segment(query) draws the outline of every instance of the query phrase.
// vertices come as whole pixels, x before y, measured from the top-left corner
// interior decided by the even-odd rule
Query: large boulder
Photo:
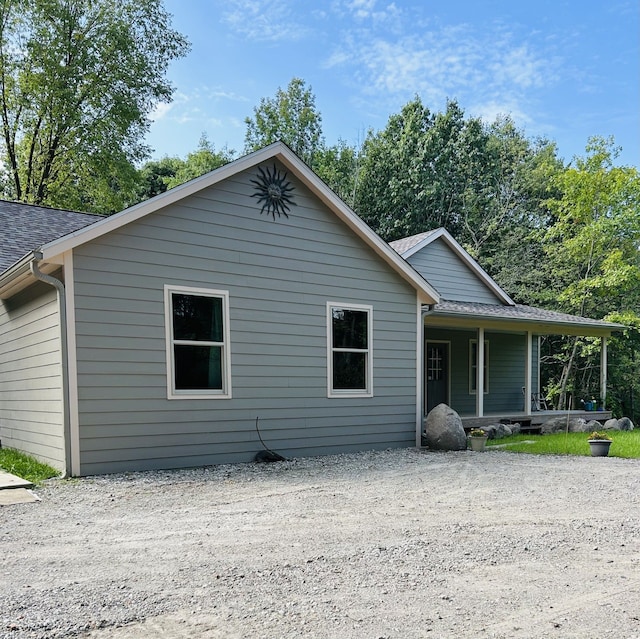
[[[561,432],[565,432],[567,429],[567,416],[560,416],[549,419],[541,425],[541,433],[545,434]],[[588,432],[589,429],[588,422],[581,418],[568,418],[568,428],[569,432]]]
[[[633,430],[634,428],[633,422],[627,417],[623,417],[619,419],[614,418],[607,420],[604,425],[604,430],[617,430],[624,431]]]
[[[465,433],[460,416],[451,408],[443,403],[438,405],[429,412],[426,419],[424,437],[424,442],[429,448],[437,450],[446,450],[453,451],[467,449],[467,442]]]
[[[617,430],[624,431],[629,431],[634,429],[633,421],[627,417],[621,417],[617,422]]]

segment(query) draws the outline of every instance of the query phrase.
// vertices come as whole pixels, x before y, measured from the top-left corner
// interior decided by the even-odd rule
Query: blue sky
[[[497,114],[509,114],[528,137],[544,136],[557,142],[560,156],[567,160],[584,153],[589,136],[613,136],[622,151],[617,163],[640,167],[640,3],[636,0],[317,0],[164,0],[176,28],[189,38],[193,46],[187,57],[173,63],[168,76],[176,89],[173,103],[156,107],[148,142],[154,150],[152,157],[183,156],[195,149],[203,132],[218,150],[225,146],[240,152],[244,147],[245,121],[262,97],[273,97],[279,87],[285,88],[293,77],[303,78],[315,95],[326,142],[333,145],[340,138],[353,145],[360,143],[370,128],[378,130],[416,94],[432,112],[443,111],[447,98],[456,99],[467,115],[493,120]]]

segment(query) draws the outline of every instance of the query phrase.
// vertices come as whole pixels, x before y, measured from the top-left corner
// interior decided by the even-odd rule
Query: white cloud
[[[556,67],[558,60],[547,52],[541,34],[528,34],[529,41],[521,35],[517,36],[500,25],[491,25],[481,31],[463,23],[451,26],[428,25],[422,17],[414,15],[410,25],[406,15],[401,36],[375,27],[352,29],[343,34],[342,42],[327,56],[325,66],[348,73],[352,83],[359,85],[361,94],[397,104],[399,99],[407,100],[418,93],[430,108],[441,108],[446,98],[457,98],[464,107],[473,102],[478,105],[477,111],[490,120],[498,114],[510,114],[520,122],[530,122],[527,112],[533,94],[558,82]],[[375,8],[372,0],[354,0],[349,6]]]
[[[291,4],[285,0],[228,0],[223,15],[223,19],[231,28],[236,33],[248,39],[256,41],[293,41],[301,39],[308,34],[309,30],[302,20],[297,20],[294,15]]]

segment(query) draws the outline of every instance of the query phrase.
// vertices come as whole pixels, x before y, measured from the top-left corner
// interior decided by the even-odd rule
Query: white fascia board
[[[439,294],[433,287],[371,229],[303,162],[283,142],[276,142],[260,150],[245,156],[211,172],[100,221],[41,247],[43,259],[48,262],[60,260],[63,253],[161,209],[270,159],[277,159],[289,169],[353,231],[365,241],[377,254],[414,287],[421,303],[430,304],[439,302]]]
[[[493,293],[506,304],[510,306],[515,306],[515,302],[510,297],[486,272],[453,237],[445,228],[439,228],[432,234],[425,238],[410,249],[405,252],[402,256],[405,260],[436,240],[442,238],[447,244],[456,254]]]
[[[214,185],[223,180],[252,166],[277,155],[274,149],[280,142],[243,157],[213,171],[120,212],[42,246],[41,250],[44,260],[51,262],[56,260],[60,254],[113,231],[202,190]]]

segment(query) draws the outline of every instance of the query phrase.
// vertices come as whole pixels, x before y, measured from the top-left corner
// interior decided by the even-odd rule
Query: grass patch
[[[60,471],[44,463],[39,461],[33,457],[17,450],[9,448],[0,448],[0,469],[20,477],[37,485],[47,479],[61,475]]]
[[[522,434],[500,439],[486,441],[488,446],[502,446],[507,451],[543,455],[567,455],[590,456],[590,448],[587,440],[588,433],[558,433],[541,435]],[[613,440],[609,453],[609,457],[640,458],[640,429],[630,431],[606,431]]]

